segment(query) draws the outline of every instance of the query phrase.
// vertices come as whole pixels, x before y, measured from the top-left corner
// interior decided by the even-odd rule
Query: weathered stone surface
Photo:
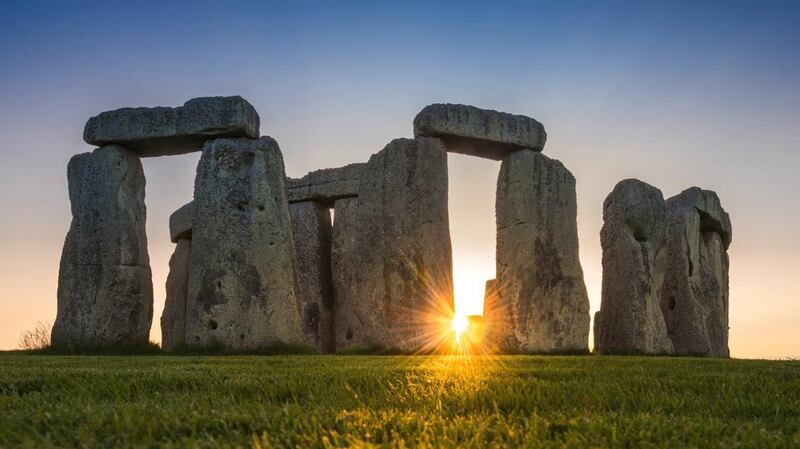
[[[503,159],[507,154],[522,148],[529,148],[541,152],[546,142],[546,133],[542,124],[530,117],[477,108],[472,106],[453,104],[432,104],[422,109],[414,119],[414,133],[415,137],[426,136],[439,137],[443,139],[449,151],[497,160]]]
[[[333,289],[334,293],[334,320],[335,348],[337,352],[354,345],[368,346],[373,344],[370,338],[369,329],[364,327],[370,325],[360,308],[356,290],[359,271],[357,259],[357,215],[358,199],[353,197],[336,200],[334,204],[334,212],[331,259]]]
[[[338,199],[357,196],[359,183],[360,175],[366,164],[360,163],[355,163],[343,167],[324,169],[313,171],[298,179],[288,178],[286,182],[289,202],[315,201],[330,206]]]
[[[88,120],[84,130],[84,139],[87,143],[96,145],[121,144],[145,157],[182,154],[201,150],[206,140],[224,137],[245,137],[258,138],[260,119],[254,107],[240,96],[230,97],[202,97],[189,100],[181,107],[125,108],[104,112]]]
[[[333,337],[333,293],[331,273],[331,227],[330,210],[318,203],[309,201],[289,205],[296,257],[295,267],[298,287],[297,292],[301,307],[303,329],[307,343],[321,352],[334,352]]]
[[[266,347],[279,342],[303,342],[300,306],[296,294],[293,242],[285,188],[284,164],[277,142],[267,136],[259,139],[217,139],[205,143],[195,183],[192,241],[192,260],[187,303],[186,342],[189,346],[216,347],[238,350],[250,350]]]
[[[445,148],[438,138],[395,139],[381,151],[371,157],[361,176],[356,210],[354,247],[352,257],[358,270],[355,274],[354,296],[343,296],[337,290],[335,322],[338,349],[351,344],[379,346],[407,351],[433,351],[439,344],[449,343],[452,335],[450,324],[453,312],[452,262],[447,203],[447,157]],[[334,214],[334,246],[338,245],[337,230],[342,219],[353,219],[337,209]],[[340,306],[343,301],[356,301],[349,306]],[[335,272],[334,279],[342,275]],[[339,337],[344,332],[344,341]]]
[[[498,180],[496,207],[497,231],[497,286],[498,296],[496,317],[491,324],[490,334],[500,349],[515,352],[574,352],[587,350],[589,326],[589,304],[578,254],[575,178],[561,163],[532,150],[520,150],[509,155],[503,160]]]
[[[667,328],[677,354],[686,354],[717,357],[728,357],[729,271],[729,261],[727,249],[731,241],[732,230],[729,216],[722,207],[718,197],[715,192],[693,187],[667,200],[667,268],[661,298],[661,305]]]
[[[601,232],[602,260],[603,269],[601,310],[595,314],[594,333],[595,350],[599,352],[616,353],[668,354],[673,352],[673,346],[667,332],[660,304],[660,293],[666,267],[666,223],[665,219],[666,207],[662,192],[658,189],[637,179],[626,179],[618,183],[606,199],[603,206],[604,223]]]
[[[58,347],[66,347],[147,344],[152,320],[153,297],[151,275],[145,230],[145,180],[140,160],[134,153],[119,146],[112,145],[72,157],[68,167],[68,179],[72,216],[72,221],[63,247],[59,275],[57,316],[52,333],[52,345]]]
[[[166,297],[164,309],[161,317],[162,347],[165,351],[171,351],[185,345],[186,306],[191,265],[191,240],[182,238],[178,241],[169,263],[169,272],[166,283]]]
[[[192,231],[193,207],[193,202],[190,202],[173,212],[169,219],[169,226],[171,241],[176,244],[181,239],[191,239]]]

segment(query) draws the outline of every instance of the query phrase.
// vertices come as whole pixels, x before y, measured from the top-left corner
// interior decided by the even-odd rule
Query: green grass
[[[800,362],[597,356],[409,357],[397,356],[63,356],[0,354],[0,447],[262,447],[414,447],[483,448],[526,447],[613,448],[684,447],[745,448],[800,447]]]

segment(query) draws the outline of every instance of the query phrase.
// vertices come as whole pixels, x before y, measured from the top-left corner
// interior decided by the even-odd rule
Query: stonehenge
[[[667,200],[667,266],[661,302],[667,328],[677,354],[722,357],[729,357],[728,338],[729,260],[727,251],[731,243],[732,233],[730,218],[723,208],[715,192],[692,187]]]
[[[536,151],[526,149],[511,153],[503,159],[498,179],[496,207],[497,229],[497,300],[495,307],[497,314],[488,325],[493,343],[502,349],[515,352],[554,353],[588,351],[589,303],[578,252],[576,188],[575,177],[558,161],[547,157]]]
[[[52,332],[52,346],[68,348],[121,345],[134,346],[147,344],[152,318],[153,291],[145,228],[145,180],[141,163],[135,153],[116,145],[108,145],[87,153],[74,156],[68,164],[68,181],[72,220],[64,245],[59,270],[57,298],[57,315]]]
[[[578,253],[576,179],[561,162],[542,154],[547,136],[544,126],[533,118],[457,104],[433,104],[423,108],[413,120],[413,138],[396,138],[371,156],[342,167],[314,170],[298,178],[286,177],[282,151],[274,139],[261,135],[259,114],[250,103],[238,96],[195,98],[178,107],[124,108],[100,113],[87,121],[83,139],[97,149],[73,157],[67,169],[72,220],[64,245],[59,272],[58,307],[52,338],[55,348],[147,345],[153,312],[153,287],[145,231],[145,180],[140,158],[200,152],[192,199],[169,216],[169,237],[175,247],[169,262],[165,305],[160,319],[163,350],[216,350],[230,352],[262,352],[279,345],[305,345],[321,353],[372,351],[439,353],[453,349],[454,288],[448,200],[448,152],[501,161],[496,194],[496,278],[486,282],[483,317],[472,317],[470,323],[480,323],[480,340],[471,339],[469,353],[583,353],[588,352],[589,302]],[[595,318],[595,348],[599,352],[728,356],[728,249],[731,239],[731,222],[714,192],[691,188],[665,202],[660,190],[634,179],[620,182],[604,203],[602,305]]]
[[[624,353],[668,354],[673,352],[673,345],[668,335],[661,308],[661,290],[666,268],[666,206],[661,190],[636,179],[626,179],[618,183],[603,203],[603,226],[601,231],[602,263],[603,268],[601,309],[595,315],[594,332],[597,352]]]

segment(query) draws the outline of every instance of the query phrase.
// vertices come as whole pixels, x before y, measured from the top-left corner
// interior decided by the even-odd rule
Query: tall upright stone
[[[433,351],[452,336],[450,325],[453,313],[452,262],[447,203],[447,155],[443,143],[434,137],[413,139],[395,139],[382,150],[371,157],[360,177],[356,212],[354,257],[356,266],[354,296],[346,299],[356,301],[346,312],[336,308],[337,337],[340,333],[351,334],[353,343],[397,349],[403,351]],[[334,229],[341,216],[336,209],[334,217]],[[337,308],[342,298],[337,296]]]
[[[335,348],[337,352],[352,346],[369,346],[373,344],[368,327],[371,323],[366,320],[364,312],[360,310],[356,289],[359,270],[357,259],[357,217],[358,197],[337,199],[334,204],[334,215],[332,237],[331,264],[333,293],[334,299],[334,322]]]
[[[117,145],[109,145],[88,153],[73,156],[68,165],[68,179],[72,216],[72,221],[63,248],[59,273],[57,317],[52,332],[53,347],[93,347],[115,345],[142,345],[148,342],[153,310],[152,282],[145,230],[145,180],[140,160],[135,153]]]
[[[729,273],[729,259],[727,251],[731,242],[732,230],[730,218],[723,208],[715,192],[693,187],[667,200],[667,267],[661,299],[661,307],[675,351],[679,354],[718,357],[728,357]]]
[[[296,272],[298,288],[297,292],[302,312],[302,322],[306,343],[314,347],[320,352],[334,352],[333,333],[333,293],[331,273],[331,222],[328,208],[312,201],[289,204],[296,257]]]
[[[171,351],[185,346],[186,310],[191,264],[191,239],[180,238],[177,243],[169,262],[169,271],[166,283],[166,299],[160,322],[162,335],[162,350]]]
[[[660,304],[660,295],[666,267],[666,206],[661,190],[636,179],[626,179],[618,183],[603,203],[603,215],[604,223],[601,231],[602,263],[603,268],[601,309],[595,314],[594,333],[595,350],[604,353],[625,353],[666,354],[674,352],[672,343],[668,335]]]
[[[558,161],[531,150],[523,149],[510,154],[503,159],[498,180],[496,207],[497,231],[497,311],[493,320],[486,323],[490,337],[495,345],[505,351],[546,353],[559,352],[586,352],[588,344],[589,320],[589,302],[579,258],[576,213],[576,182],[571,173]]]
[[[192,238],[192,257],[187,304],[186,341],[188,346],[215,347],[236,350],[251,350],[266,347],[279,342],[303,342],[300,305],[296,293],[292,234],[286,195],[283,158],[277,143],[272,138],[263,137],[256,140],[246,138],[213,140],[206,143],[198,166],[195,184]]]

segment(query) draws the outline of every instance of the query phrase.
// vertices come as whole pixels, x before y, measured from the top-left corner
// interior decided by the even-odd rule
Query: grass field
[[[0,354],[0,447],[302,447],[448,447],[479,448],[528,447],[613,448],[682,447],[749,448],[800,447],[800,362],[590,356],[421,357],[355,356],[178,356],[43,356]]]

